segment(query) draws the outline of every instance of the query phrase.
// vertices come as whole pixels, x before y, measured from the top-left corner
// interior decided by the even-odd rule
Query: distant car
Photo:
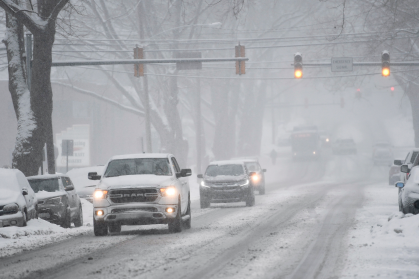
[[[253,206],[255,202],[255,197],[252,184],[250,180],[252,173],[247,172],[243,161],[236,160],[238,161],[217,161],[209,164],[204,175],[200,174],[197,177],[202,179],[200,186],[200,202],[201,208],[206,208],[212,203],[246,202],[246,206]]]
[[[260,195],[264,195],[265,193],[265,177],[264,173],[266,172],[266,169],[262,169],[257,159],[244,159],[243,161],[247,170],[248,174],[252,173],[250,181],[254,189],[258,191]]]
[[[411,169],[410,177],[405,183],[400,181],[394,185],[399,188],[398,200],[399,204],[399,210],[405,214],[410,213],[415,214],[419,214],[419,166],[416,166]]]
[[[14,169],[0,169],[0,227],[17,226],[22,227],[27,225],[28,220],[38,218],[37,207],[38,202],[34,192],[31,188],[25,176],[21,171]]]
[[[65,174],[70,177],[71,181],[72,181],[76,191],[80,198],[84,198],[93,204],[93,194],[95,189],[99,182],[100,181],[93,181],[88,179],[88,172],[95,172],[99,175],[102,175],[104,171],[104,166],[94,166],[90,167],[72,169]]]
[[[38,212],[40,218],[59,225],[65,228],[69,228],[73,222],[76,228],[83,225],[83,214],[81,202],[69,177],[65,175],[54,174],[56,175],[41,175],[28,177],[29,182],[38,199]]]
[[[393,146],[391,146],[393,145],[387,142],[381,141],[380,142],[376,142],[373,146],[373,153],[378,150],[383,150],[383,149],[387,150],[392,151]]]
[[[402,160],[394,160],[393,164],[392,165],[389,170],[389,185],[395,186],[394,185],[395,183],[402,180],[400,168],[402,164]]]
[[[341,155],[352,154],[356,154],[357,152],[356,144],[355,143],[353,139],[339,139],[335,141],[333,148],[333,154]]]

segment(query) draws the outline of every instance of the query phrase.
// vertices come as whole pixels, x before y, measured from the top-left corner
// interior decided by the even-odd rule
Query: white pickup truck
[[[96,236],[102,236],[111,233],[119,233],[122,225],[168,224],[169,232],[180,232],[184,228],[191,228],[191,220],[190,188],[187,177],[192,174],[190,169],[180,169],[175,157],[170,154],[158,154],[147,153],[143,154],[122,155],[112,157],[105,167],[103,177],[94,172],[88,173],[88,179],[100,181],[93,195],[94,219],[94,232]]]

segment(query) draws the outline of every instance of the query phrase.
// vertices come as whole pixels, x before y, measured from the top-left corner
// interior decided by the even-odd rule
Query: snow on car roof
[[[210,165],[229,165],[236,164],[243,165],[243,160],[226,160],[222,161],[214,161],[209,164]]]
[[[17,178],[17,175],[20,171],[16,169],[0,169],[0,189],[11,189],[11,188],[16,186],[19,185]]]
[[[167,153],[138,153],[140,154],[135,154],[117,155],[112,157],[111,160],[124,159],[128,159],[145,158],[167,158],[174,155]]]
[[[45,175],[41,175],[31,176],[27,177],[28,180],[43,179],[50,179],[59,178],[67,175],[59,174],[43,174]]]

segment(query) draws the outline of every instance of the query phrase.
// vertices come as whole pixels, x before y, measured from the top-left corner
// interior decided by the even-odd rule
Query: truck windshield
[[[32,179],[28,180],[31,187],[35,193],[38,193],[39,191],[54,192],[60,191],[59,186],[58,178],[51,178],[49,179]]]
[[[163,175],[168,176],[172,175],[168,158],[138,158],[136,159],[124,159],[114,160],[109,163],[105,173],[103,177],[112,177],[128,175],[140,175],[144,174]]]
[[[207,176],[211,176],[213,177],[221,175],[236,176],[243,175],[244,173],[243,166],[239,164],[232,164],[230,165],[211,165],[207,167],[206,174]]]

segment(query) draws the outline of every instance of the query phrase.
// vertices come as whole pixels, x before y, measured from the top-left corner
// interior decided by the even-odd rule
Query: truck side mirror
[[[181,169],[181,173],[180,171],[181,177],[185,177],[193,175],[192,174],[192,170],[190,169]]]
[[[99,180],[101,179],[101,175],[98,175],[97,172],[89,172],[88,175],[88,179],[91,180]]]

